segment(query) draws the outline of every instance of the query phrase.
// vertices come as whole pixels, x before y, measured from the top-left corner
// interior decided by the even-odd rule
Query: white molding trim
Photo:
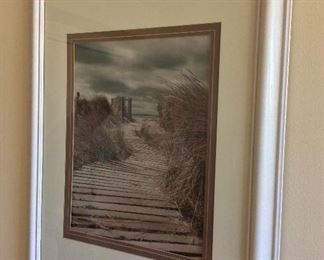
[[[44,85],[43,87],[44,69],[44,0],[33,0],[33,45],[32,56],[33,60],[32,77],[32,121],[31,128],[32,126],[31,145],[31,171],[30,194],[30,202],[29,209],[30,207],[29,248],[29,260],[41,260],[41,233],[42,227],[41,223],[42,209],[42,196],[43,152],[43,109],[44,111],[43,101]]]
[[[280,260],[281,221],[282,209],[283,183],[285,136],[289,60],[292,0],[260,0],[260,5],[258,41],[258,49],[255,110],[254,117],[254,131],[252,173],[251,211],[248,259],[259,260]],[[44,73],[44,0],[33,0],[33,66],[32,89],[32,124],[31,163],[30,210],[29,260],[41,260],[41,226],[43,157],[43,99],[44,87],[43,83]]]
[[[280,260],[280,254],[283,187],[286,117],[289,67],[290,41],[291,28],[292,0],[261,0],[259,19],[257,72],[256,75],[256,88],[254,122],[254,131],[252,170],[252,179],[251,208],[249,252],[248,259],[259,260]]]

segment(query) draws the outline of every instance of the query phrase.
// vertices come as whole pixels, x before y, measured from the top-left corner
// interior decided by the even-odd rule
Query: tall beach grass
[[[89,100],[84,98],[77,98],[75,104],[74,146],[74,167],[79,169],[82,165],[97,161],[103,161],[119,159],[123,159],[130,155],[130,150],[126,144],[121,127],[121,123],[113,113],[110,104],[106,97],[100,96]]]
[[[198,235],[202,235],[203,227],[204,205],[204,183],[206,167],[207,149],[207,128],[208,106],[208,88],[192,74],[188,73],[183,75],[176,81],[167,83],[168,87],[168,91],[159,100],[158,108],[161,126],[166,130],[167,136],[165,145],[166,153],[168,160],[168,171],[165,177],[165,187],[168,193],[177,203],[184,217],[188,219],[192,224]]]

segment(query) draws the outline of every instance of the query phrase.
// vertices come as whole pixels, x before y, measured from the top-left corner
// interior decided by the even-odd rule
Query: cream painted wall
[[[254,60],[257,5],[256,1],[225,1],[219,0],[207,1],[69,1],[47,0],[46,11],[45,114],[45,138],[44,185],[43,260],[86,260],[113,259],[117,260],[144,259],[140,257],[130,256],[124,253],[67,239],[62,238],[64,190],[65,134],[66,67],[66,34],[75,32],[100,31],[214,22],[222,22],[219,100],[218,135],[216,171],[214,246],[214,259],[222,259],[233,260],[245,258],[247,228],[250,146],[251,119],[254,70]]]
[[[31,72],[30,68],[31,62],[31,2],[26,0],[0,0],[0,260],[26,260],[27,252],[28,208],[29,162],[30,108],[31,85],[30,84]]]
[[[317,260],[324,259],[324,0],[308,1],[294,0],[292,28],[291,60],[288,105],[286,160],[284,191],[284,196],[282,242],[282,260]]]

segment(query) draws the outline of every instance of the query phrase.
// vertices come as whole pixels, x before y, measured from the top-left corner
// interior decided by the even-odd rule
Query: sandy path
[[[139,119],[134,122],[123,125],[126,142],[131,146],[132,155],[124,161],[97,162],[84,166],[79,170],[75,171],[73,177],[72,226],[73,231],[84,233],[94,236],[112,238],[135,245],[166,251],[189,256],[193,259],[201,259],[201,240],[192,234],[190,225],[184,221],[175,203],[170,200],[160,187],[161,179],[167,168],[166,160],[162,152],[158,148],[150,146],[141,138],[136,135],[135,130],[140,130],[144,119]]]

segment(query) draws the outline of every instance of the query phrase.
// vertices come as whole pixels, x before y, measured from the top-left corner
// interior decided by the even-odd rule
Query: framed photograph
[[[212,259],[212,243],[216,137],[218,79],[220,44],[220,23],[104,32],[68,34],[68,74],[65,199],[64,226],[64,237],[115,249],[156,259]]]
[[[286,116],[288,85],[292,1],[247,1],[244,5],[210,1],[198,5],[193,3],[134,4],[105,1],[40,1],[33,1],[32,104],[31,137],[30,213],[28,260],[79,259],[101,260],[106,259],[192,259],[209,260],[240,256],[249,259],[280,260]],[[220,22],[227,26],[222,27],[221,50],[220,54]],[[182,13],[169,12],[177,6]],[[132,14],[131,22],[123,18]],[[151,28],[127,30],[131,28]],[[149,27],[170,26],[161,28]]]

